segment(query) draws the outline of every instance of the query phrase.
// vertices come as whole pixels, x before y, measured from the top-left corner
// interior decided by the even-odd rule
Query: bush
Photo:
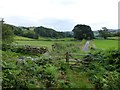
[[[49,50],[45,47],[40,47],[40,48],[27,45],[21,46],[19,46],[15,45],[17,46],[14,45],[9,49],[13,52],[25,54],[36,55],[47,53],[46,52]]]
[[[38,36],[34,31],[29,30],[25,32],[24,31],[23,36],[26,37],[34,39],[38,39],[39,38],[39,34]]]
[[[46,84],[47,89],[48,87],[52,87],[56,86],[56,84],[58,76],[57,68],[55,66],[48,64],[45,66],[44,73],[44,74],[43,78],[48,80],[47,81],[46,83],[45,81]]]
[[[2,46],[2,50],[5,51],[10,49],[11,47],[11,45],[9,44],[4,44],[3,42]]]
[[[83,58],[89,57],[88,58],[88,59],[91,63],[86,69],[87,73],[88,71],[89,79],[95,84],[95,88],[97,89],[114,90],[119,90],[120,88],[118,84],[119,83],[118,79],[119,80],[120,71],[119,67],[120,63],[120,59],[119,54],[120,56],[120,51],[118,50],[109,50],[105,51],[101,50],[103,51],[99,50],[101,51],[96,51],[92,53],[89,54],[92,54]]]

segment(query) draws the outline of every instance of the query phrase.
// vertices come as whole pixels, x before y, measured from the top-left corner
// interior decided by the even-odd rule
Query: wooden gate
[[[91,54],[79,54],[66,52],[65,56],[66,54],[66,62],[72,67],[79,67],[80,64],[88,65],[90,62],[86,61],[81,58],[77,58],[73,57],[73,55],[78,56],[86,56]],[[71,62],[74,62],[74,64],[69,63]],[[72,60],[71,61],[71,59],[72,59]]]

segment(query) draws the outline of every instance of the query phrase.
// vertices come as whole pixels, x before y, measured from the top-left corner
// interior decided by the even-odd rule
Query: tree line
[[[42,26],[38,27],[37,26],[34,30],[35,33],[39,36],[45,37],[56,38],[62,38],[69,37],[73,37],[71,33],[67,32],[59,32],[53,29],[44,27]]]
[[[98,36],[103,38],[106,39],[109,37],[111,37],[118,36],[119,38],[120,32],[116,31],[118,32],[113,33],[109,31],[110,30],[105,27],[101,27],[103,28],[100,30],[98,30],[99,34]]]
[[[38,27],[34,27],[33,30],[29,30],[31,29],[28,27],[19,27],[7,24],[3,24],[3,39],[4,41],[4,37],[9,36],[13,37],[12,36],[14,35],[26,37],[30,38],[37,39],[40,37],[44,37],[55,38],[61,38],[70,37],[74,37],[74,38],[79,40],[86,39],[93,39],[94,37],[93,33],[90,27],[91,26],[86,25],[82,25],[80,24],[76,25],[72,31],[70,32],[60,32],[53,29],[44,27],[42,26]],[[11,33],[11,35],[7,35],[10,33]]]
[[[7,24],[4,24],[3,30],[4,29],[7,27],[11,27],[12,28],[8,28],[10,32],[12,31],[14,35],[26,37],[34,39],[38,39],[39,37],[43,37],[58,38],[73,37],[73,35],[69,32],[59,32],[53,29],[44,27],[42,26],[38,27],[34,27],[31,31],[30,27],[19,27]]]
[[[26,37],[30,38],[37,39],[40,37],[58,38],[73,37],[77,40],[81,40],[83,39],[90,40],[95,38],[92,29],[91,31],[91,27],[88,25],[78,24],[73,28],[72,32],[59,32],[53,29],[44,27],[42,26],[38,27],[34,27],[32,31],[29,27],[19,27],[3,23],[5,24],[3,24],[2,37],[2,42],[5,43],[11,43],[13,41],[13,37],[14,35]],[[112,36],[119,36],[120,34],[119,32],[115,33],[110,33],[106,27],[103,27],[105,28],[101,28],[103,29],[98,31],[99,32],[99,36],[105,38],[103,39],[107,39],[107,37]]]

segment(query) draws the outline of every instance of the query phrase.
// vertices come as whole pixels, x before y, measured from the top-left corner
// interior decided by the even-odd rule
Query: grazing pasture
[[[96,39],[95,38],[94,43],[96,47],[96,48],[101,49],[107,49],[114,48],[112,49],[118,48],[118,40],[102,40]]]
[[[33,41],[35,39],[28,38],[26,37],[16,36],[14,37],[15,41]]]
[[[55,43],[58,43],[63,45],[72,44],[79,45],[81,50],[83,48],[86,41],[84,39],[81,43],[81,41],[74,41],[73,38],[68,38],[56,39],[46,38],[40,37],[38,40],[34,39],[27,38],[23,37],[17,37],[19,36],[15,37],[16,42],[15,40],[15,42],[20,45],[29,45],[39,47],[43,47],[44,46],[48,48],[50,51],[52,49],[52,45]],[[92,41],[94,42],[92,43],[94,43],[96,48],[99,49],[107,49],[114,48],[112,49],[118,48],[118,40],[117,39],[115,40],[108,40],[100,39],[96,39]]]
[[[45,46],[46,47],[49,49],[51,49],[53,44],[56,43],[63,44],[61,45],[71,44],[75,44],[79,45],[80,43],[80,41],[74,41],[73,38],[66,38],[58,39],[44,38],[40,37],[38,40],[26,38],[24,37],[17,37],[19,36],[15,37],[15,39],[16,41],[14,42],[20,45],[29,45],[39,47]]]

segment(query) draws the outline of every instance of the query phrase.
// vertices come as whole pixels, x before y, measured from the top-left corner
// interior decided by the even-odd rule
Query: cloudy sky
[[[77,23],[78,24],[83,24],[90,25],[93,31],[94,30],[98,30],[102,28],[102,27],[106,27],[110,29],[117,29],[118,27],[118,1],[120,0],[0,0],[0,18],[4,18],[4,21],[7,23],[12,24],[18,26],[43,26],[47,27],[52,28],[59,31],[71,31]]]

